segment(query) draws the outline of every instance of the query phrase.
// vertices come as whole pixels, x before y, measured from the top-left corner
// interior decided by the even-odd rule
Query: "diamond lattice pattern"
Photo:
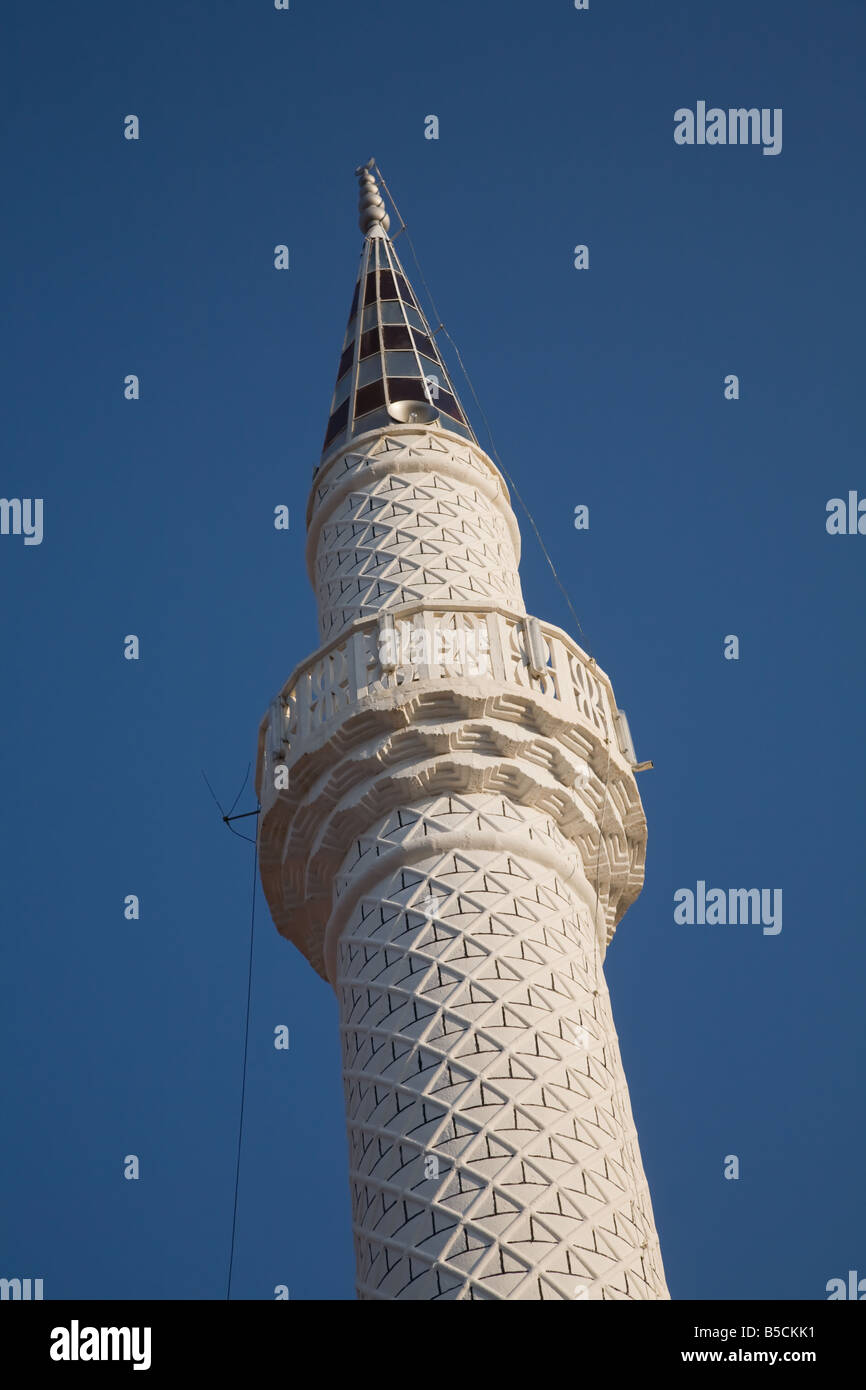
[[[432,798],[391,814],[354,845],[334,885],[340,901],[384,853],[401,845],[407,865],[365,885],[340,938],[336,984],[340,1007],[359,1294],[362,1299],[571,1299],[642,1300],[668,1298],[650,1202],[590,909],[564,879],[574,851],[544,812],[481,794]],[[425,853],[425,841],[445,835],[454,848]]]

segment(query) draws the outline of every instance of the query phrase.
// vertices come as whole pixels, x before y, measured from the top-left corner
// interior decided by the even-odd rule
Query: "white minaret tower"
[[[617,924],[642,887],[646,832],[628,729],[607,677],[565,632],[525,613],[518,570],[520,537],[504,481],[468,425],[428,325],[397,257],[371,162],[360,170],[363,249],[324,445],[307,509],[309,573],[317,596],[322,646],[296,668],[261,724],[257,769],[260,875],[275,924],[332,986],[339,1002],[359,1299],[391,1300],[665,1299],[669,1297],[601,961]]]

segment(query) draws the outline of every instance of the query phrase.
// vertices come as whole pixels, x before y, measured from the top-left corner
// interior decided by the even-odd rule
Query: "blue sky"
[[[3,497],[44,498],[43,544],[0,535],[3,826],[1,1276],[43,1277],[46,1298],[225,1298],[241,1079],[253,849],[224,830],[200,769],[226,804],[238,793],[265,706],[318,639],[304,561],[303,507],[321,445],[360,247],[353,168],[375,154],[409,227],[437,304],[474,380],[504,461],[534,514],[635,736],[649,830],[646,885],[608,952],[607,975],[672,1297],[823,1299],[827,1280],[864,1265],[863,1152],[863,566],[866,537],[827,535],[826,502],[866,486],[855,418],[862,395],[863,114],[860,94],[866,15],[860,0],[624,3],[401,3],[165,3],[42,7],[14,0],[7,10],[2,102],[7,296]],[[275,930],[259,893],[233,1297],[353,1299],[354,1275],[336,1004],[328,988]],[[783,108],[783,150],[675,145],[674,111],[697,104]],[[783,931],[674,923],[674,892],[707,885],[783,889]],[[520,512],[528,610],[573,630],[573,623]],[[123,400],[126,374],[140,375],[141,400]],[[290,246],[291,270],[274,271],[275,244]],[[139,1155],[141,1179],[123,1180],[124,1155]],[[141,660],[122,659],[127,633],[140,636]],[[287,534],[271,526],[278,503],[292,510]],[[141,896],[140,921],[123,920],[128,893]],[[590,270],[573,269],[575,244],[590,246]],[[140,116],[141,139],[122,138],[126,114]],[[723,399],[725,374],[739,375],[740,400]],[[723,659],[725,635],[740,636],[740,660]],[[723,1179],[726,1154],[740,1156],[740,1180]],[[589,531],[573,529],[576,504],[590,506]],[[271,1045],[279,1023],[291,1029],[288,1053]],[[426,115],[439,115],[439,141],[423,138]]]

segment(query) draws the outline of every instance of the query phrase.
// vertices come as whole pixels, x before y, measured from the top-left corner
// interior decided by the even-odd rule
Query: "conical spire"
[[[373,159],[355,171],[359,181],[359,225],[365,237],[359,274],[352,302],[323,449],[323,457],[361,433],[402,423],[433,423],[469,439],[476,439],[463,412],[428,323],[387,234],[391,222],[372,171]]]

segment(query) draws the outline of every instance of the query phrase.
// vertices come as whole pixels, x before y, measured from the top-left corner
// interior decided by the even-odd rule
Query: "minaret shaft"
[[[341,932],[335,981],[340,1010],[359,1297],[366,1299],[654,1299],[666,1296],[659,1249],[592,919],[593,894],[583,873],[567,885],[556,865],[570,862],[569,847],[548,815],[496,794],[428,797],[377,821],[354,848],[340,877],[344,892],[367,862],[395,847],[409,851],[431,839],[438,847],[368,883]]]

